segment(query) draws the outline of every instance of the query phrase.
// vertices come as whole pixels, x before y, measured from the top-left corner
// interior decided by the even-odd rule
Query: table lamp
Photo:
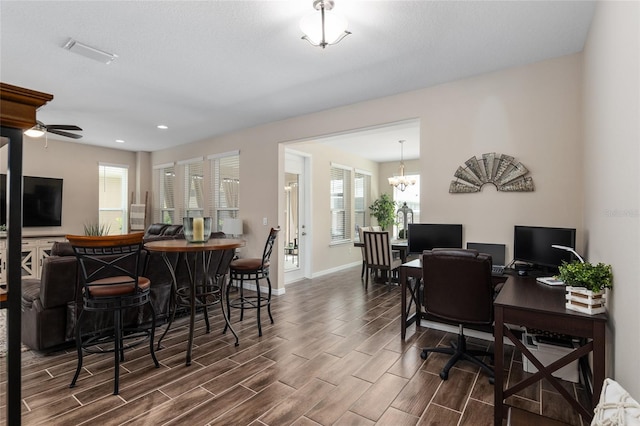
[[[223,222],[222,229],[222,233],[223,231],[226,235],[235,236],[233,237],[239,236],[243,234],[243,226],[242,219],[238,218],[225,218]]]
[[[581,263],[585,263],[584,259],[572,248],[567,246],[559,245],[555,245],[555,244],[550,247],[554,248],[564,250],[569,252],[573,254],[578,258]]]

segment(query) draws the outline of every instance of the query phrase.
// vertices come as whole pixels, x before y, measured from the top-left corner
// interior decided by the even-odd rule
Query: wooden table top
[[[200,243],[191,243],[184,239],[169,239],[165,240],[154,241],[143,244],[145,248],[150,251],[163,252],[195,252],[234,249],[245,246],[245,241],[238,239],[211,239],[206,242]]]

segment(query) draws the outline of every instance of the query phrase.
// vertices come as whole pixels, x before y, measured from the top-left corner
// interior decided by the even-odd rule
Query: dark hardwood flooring
[[[121,368],[120,395],[113,396],[113,358],[111,354],[86,355],[83,371],[75,388],[68,387],[76,365],[76,354],[74,349],[45,355],[28,351],[23,353],[22,371],[23,425],[131,424],[138,425],[185,424],[194,425],[442,425],[493,425],[493,387],[477,368],[464,361],[453,368],[446,382],[437,375],[447,359],[445,355],[433,354],[424,362],[420,357],[421,347],[447,344],[455,335],[433,329],[411,326],[406,341],[400,339],[399,308],[399,288],[395,287],[389,292],[384,284],[372,284],[365,292],[359,267],[287,286],[285,295],[273,298],[274,325],[263,312],[263,337],[258,338],[254,311],[247,312],[243,322],[239,322],[239,311],[232,311],[232,322],[240,337],[240,346],[234,348],[232,334],[222,335],[223,321],[218,308],[212,316],[212,332],[205,335],[202,315],[198,315],[192,366],[184,365],[187,334],[187,318],[180,319],[170,331],[157,355],[162,367],[154,368],[146,345],[127,351]],[[543,383],[526,389],[510,401],[514,406],[558,420],[535,419],[537,426],[562,424],[581,425],[581,421],[553,388]],[[508,349],[508,381],[524,376],[520,355]],[[0,360],[2,374],[1,401],[6,398],[5,358]],[[470,344],[485,348],[492,346],[488,341],[470,338]],[[574,393],[576,386],[566,381],[566,386]],[[6,416],[3,405],[0,416]]]

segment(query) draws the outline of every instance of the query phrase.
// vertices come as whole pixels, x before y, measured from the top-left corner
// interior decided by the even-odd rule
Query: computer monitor
[[[418,224],[408,224],[408,249],[409,253],[421,253],[425,250],[430,250],[434,248],[462,248],[462,224],[426,224],[420,223]]]
[[[551,245],[560,245],[570,247],[575,249],[575,238],[576,230],[572,228],[559,228],[528,226],[515,226],[514,231],[514,260],[531,264],[535,268],[545,267],[555,271],[562,263],[562,261],[571,262],[574,256],[568,251],[554,248]]]
[[[489,254],[492,258],[492,264],[498,266],[505,266],[505,259],[506,245],[504,244],[483,243],[467,242],[467,249],[471,249],[476,250],[480,253],[484,253]]]

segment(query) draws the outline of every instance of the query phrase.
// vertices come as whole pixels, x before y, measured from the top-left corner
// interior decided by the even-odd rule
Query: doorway
[[[309,185],[307,172],[309,160],[307,156],[290,150],[285,150],[285,170],[284,189],[285,213],[283,234],[284,240],[284,258],[285,284],[300,280],[309,276],[310,245],[308,244],[310,235],[307,225],[309,221],[308,213],[310,210],[307,204],[309,199],[308,192]]]

